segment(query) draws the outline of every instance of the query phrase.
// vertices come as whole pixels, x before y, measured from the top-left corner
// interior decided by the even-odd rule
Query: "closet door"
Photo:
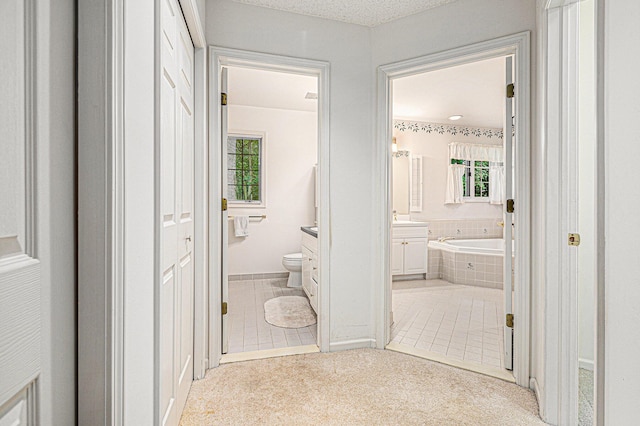
[[[194,49],[181,12],[176,0],[162,0],[161,5],[161,27],[162,31],[160,109],[160,190],[161,256],[159,361],[160,365],[160,417],[163,425],[177,425],[193,378],[193,219],[194,160],[193,155],[194,133],[193,102],[193,65]]]

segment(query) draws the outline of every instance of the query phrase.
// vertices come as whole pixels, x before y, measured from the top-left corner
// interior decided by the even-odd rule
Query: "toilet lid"
[[[302,253],[292,253],[290,254],[286,254],[282,257],[285,259],[291,260],[302,259]]]

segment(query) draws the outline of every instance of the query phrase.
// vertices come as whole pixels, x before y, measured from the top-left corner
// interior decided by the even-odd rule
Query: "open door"
[[[513,370],[513,280],[512,276],[513,234],[513,214],[514,210],[513,191],[513,99],[515,95],[515,88],[513,80],[512,63],[512,57],[507,57],[505,74],[506,88],[505,106],[504,137],[505,199],[503,219],[504,227],[504,249],[503,276],[504,285],[503,289],[505,318],[504,331],[504,365],[506,369]]]
[[[222,303],[222,354],[228,353],[229,331],[229,321],[227,313],[228,300],[229,296],[228,285],[228,271],[227,267],[228,249],[228,229],[229,229],[227,204],[228,196],[227,157],[228,121],[227,98],[227,89],[228,69],[224,66],[221,71],[221,165],[221,193],[223,198],[222,202],[221,233],[221,263]]]

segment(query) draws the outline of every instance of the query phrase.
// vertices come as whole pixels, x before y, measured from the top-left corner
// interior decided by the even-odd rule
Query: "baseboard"
[[[228,278],[229,281],[258,280],[259,279],[275,279],[288,278],[289,274],[288,272],[273,272],[271,273],[267,273],[245,274],[239,274],[229,275]]]
[[[579,368],[591,371],[594,371],[594,361],[592,360],[588,360],[580,358],[579,358],[578,362],[579,364]]]
[[[354,340],[345,341],[339,342],[331,342],[329,347],[330,352],[334,352],[346,350],[365,348],[375,348],[375,339],[356,339]]]
[[[539,386],[536,378],[532,377],[531,379],[530,377],[530,389],[532,389],[536,398],[538,405],[539,409],[539,413],[538,413],[541,418],[544,418],[543,413],[544,415],[544,409],[542,396],[540,392]]]

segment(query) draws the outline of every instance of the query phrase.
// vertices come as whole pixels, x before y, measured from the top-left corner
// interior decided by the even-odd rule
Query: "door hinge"
[[[506,314],[506,326],[510,328],[513,328],[514,326],[514,315],[510,313],[508,314]]]
[[[228,202],[226,198],[222,198],[222,211],[227,211],[228,207]]]
[[[512,199],[508,199],[507,201],[506,208],[506,212],[509,213],[514,213],[514,200]]]
[[[222,94],[221,92],[221,104],[222,106],[226,106],[227,104],[227,94],[223,92]]]
[[[507,98],[513,98],[515,94],[515,85],[512,83],[507,85],[507,89],[506,92]]]
[[[222,302],[222,306],[221,311],[222,311],[222,315],[226,315],[228,311],[228,306],[227,302]]]
[[[568,245],[571,246],[579,246],[580,244],[580,234],[576,233],[569,233],[568,236]]]

